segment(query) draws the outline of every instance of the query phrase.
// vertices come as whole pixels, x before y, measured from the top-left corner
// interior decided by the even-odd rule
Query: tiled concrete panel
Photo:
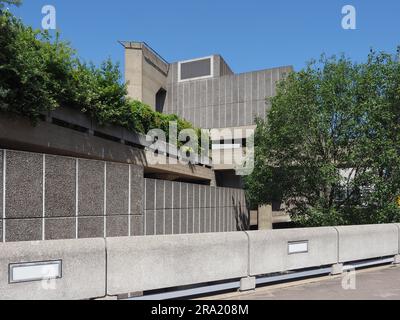
[[[192,108],[196,107],[195,106],[195,83],[193,82],[187,82],[189,83],[185,83],[185,101],[186,99],[184,106],[188,106]]]
[[[216,200],[216,192],[217,188],[215,187],[210,187],[210,207],[215,207],[217,205]]]
[[[132,165],[131,166],[131,215],[143,215],[144,209],[144,180],[143,167]]]
[[[172,209],[169,209],[165,210],[165,233],[166,235],[170,235],[173,234],[173,211]]]
[[[124,215],[120,216],[112,215],[114,216],[107,216],[106,221],[106,236],[109,237],[120,237],[129,236],[129,219],[128,215]]]
[[[246,74],[240,74],[239,77],[239,93],[238,102],[242,103],[243,102],[245,101],[245,82]]]
[[[219,113],[220,111],[219,110],[220,106],[218,105],[214,105],[213,108],[213,127],[215,128],[219,128],[220,123],[219,118],[220,114]]]
[[[219,127],[222,128],[226,127],[226,108],[225,104],[221,104],[219,107]]]
[[[155,198],[156,194],[155,187],[155,183],[156,181],[152,179],[145,179],[146,191],[145,210],[155,209]]]
[[[131,236],[140,236],[144,235],[144,216],[142,215],[132,215],[131,218]]]
[[[244,101],[251,101],[252,99],[252,73],[247,73],[243,75],[245,79],[244,82]]]
[[[174,182],[173,195],[173,208],[181,208],[181,195],[182,189],[181,191],[182,185],[181,187],[182,183],[178,182]]]
[[[207,81],[205,80],[201,80],[200,83],[200,107],[205,107],[207,102]]]
[[[78,217],[78,238],[95,238],[104,237],[104,217]]]
[[[188,222],[187,220],[188,226],[188,233],[190,234],[194,233],[194,221],[195,223],[194,214],[194,210],[193,208],[189,208],[187,211],[188,217],[187,215]]]
[[[180,210],[181,220],[181,229],[180,229],[182,234],[187,234],[188,232],[188,217],[189,209],[185,208],[184,208]]]
[[[78,199],[78,204],[79,216],[98,216],[104,214],[104,175],[105,171],[104,167],[104,163],[105,162],[79,159],[78,164],[78,182],[79,186]]]
[[[251,75],[251,100],[258,100],[258,76],[259,72],[252,72]]]
[[[206,206],[206,186],[202,185],[200,187],[200,208],[205,208]]]
[[[4,220],[0,219],[0,243],[3,242],[3,221]]]
[[[215,209],[216,221],[216,232],[221,232],[222,230],[222,224],[221,209],[220,207],[216,207]]]
[[[227,127],[232,126],[233,112],[233,104],[231,103],[226,105],[226,109],[225,122]]]
[[[193,208],[194,207],[195,199],[195,195],[194,197],[195,191],[195,186],[191,184],[187,184],[188,192],[188,203],[187,207],[189,208]]]
[[[156,209],[161,209],[165,208],[164,200],[165,182],[164,180],[155,180],[156,186],[156,190],[155,194],[156,200]]]
[[[251,112],[249,116],[250,116],[250,120],[252,124],[254,124],[256,119],[258,116],[258,111],[257,113],[258,108],[258,105],[259,101],[251,101]]]
[[[213,80],[212,78],[213,84],[213,105],[215,106],[219,105],[220,91],[220,79],[218,78],[214,78]]]
[[[194,83],[195,87],[194,92],[194,100],[193,107],[200,108],[201,106],[201,82],[203,81],[195,81]]]
[[[175,183],[170,181],[165,181],[165,201],[163,209],[164,208],[169,209],[173,208],[173,203],[175,195]]]
[[[6,242],[32,241],[37,241],[42,240],[42,219],[6,219]]]
[[[215,232],[219,231],[217,229],[217,221],[216,208],[214,207],[212,208],[210,208],[210,212],[211,226],[211,232]]]
[[[193,187],[194,197],[194,203],[193,207],[196,208],[198,208],[200,205],[200,186],[198,185],[193,185],[194,189]]]
[[[76,239],[76,218],[45,218],[45,240],[51,240],[72,239]]]
[[[182,209],[173,209],[172,212],[173,217],[172,215],[173,220],[172,227],[173,227],[172,232],[174,234],[181,234],[181,219],[180,210]]]
[[[43,213],[43,156],[38,154],[10,151],[6,151],[6,218],[27,218],[42,217]]]
[[[265,74],[265,86],[266,90],[265,93],[266,97],[271,97],[272,95],[272,75],[271,71],[267,71]]]
[[[238,124],[239,126],[243,126],[247,124],[245,114],[246,116],[245,104],[243,103],[239,103],[238,110],[240,117],[239,115],[238,122],[239,120]]]
[[[211,232],[211,208],[207,207],[209,208],[205,208],[205,232],[207,233]]]
[[[129,212],[128,206],[129,198],[129,165],[113,163],[108,162],[107,167],[106,204],[106,211],[107,215],[127,215]],[[113,223],[113,227],[117,224],[116,221],[118,219],[112,219]]]
[[[207,79],[209,80],[206,80],[207,94],[207,98],[206,105],[208,106],[212,106],[213,102],[213,81],[211,79]]]
[[[206,128],[207,126],[207,119],[206,108],[204,107],[199,107],[200,111],[200,128]]]
[[[157,235],[161,235],[165,234],[165,210],[161,209],[163,210],[156,210],[156,216],[155,214],[156,222],[156,227],[155,234]]]
[[[180,207],[183,208],[188,208],[188,184],[185,183],[181,183],[181,203]]]
[[[259,72],[257,76],[258,80],[258,95],[257,100],[264,100],[266,97],[266,79],[265,72]]]
[[[223,78],[220,78],[220,96],[219,104],[221,105],[225,104],[226,100],[226,77],[221,77]]]
[[[200,231],[200,226],[201,216],[200,209],[196,208],[194,210],[194,226],[193,233],[199,233]]]
[[[202,233],[205,233],[206,228],[205,230],[206,222],[205,224],[206,218],[206,208],[203,207],[199,209],[199,215],[200,231],[198,232]]]
[[[145,235],[154,235],[155,233],[154,222],[155,224],[155,211],[153,210],[146,210],[145,213]]]

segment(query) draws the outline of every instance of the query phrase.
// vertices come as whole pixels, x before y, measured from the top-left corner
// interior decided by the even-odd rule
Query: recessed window
[[[181,62],[180,61],[178,69],[179,75],[179,81],[182,81],[198,79],[212,77],[213,75],[213,57],[205,58],[187,61]]]

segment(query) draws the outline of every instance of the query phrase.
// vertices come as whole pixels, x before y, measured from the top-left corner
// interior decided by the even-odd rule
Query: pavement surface
[[[400,300],[400,266],[385,266],[361,270],[334,277],[328,276],[310,279],[294,282],[263,287],[259,287],[254,291],[243,293],[231,293],[205,298],[205,300],[213,299],[220,300]]]

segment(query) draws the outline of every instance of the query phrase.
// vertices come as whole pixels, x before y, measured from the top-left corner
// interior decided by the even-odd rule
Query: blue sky
[[[123,64],[123,49],[116,41],[121,40],[132,40],[145,41],[170,62],[204,56],[216,53],[221,54],[236,73],[284,65],[293,65],[297,71],[304,66],[311,58],[318,58],[321,53],[334,54],[344,53],[355,61],[363,60],[371,48],[393,52],[400,43],[400,0],[301,0],[248,0],[244,1],[224,0],[120,0],[109,1],[89,0],[24,0],[24,5],[12,11],[27,24],[40,29],[42,17],[41,8],[48,4],[54,5],[57,11],[57,26],[64,40],[68,40],[83,59],[97,64],[108,57]],[[357,30],[345,30],[341,28],[342,7],[348,4],[353,5],[357,11]]]

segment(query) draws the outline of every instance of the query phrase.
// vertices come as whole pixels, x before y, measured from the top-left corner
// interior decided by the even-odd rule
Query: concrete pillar
[[[400,255],[396,255],[395,257],[394,255],[394,260],[393,264],[397,264],[395,265],[400,264]]]
[[[240,291],[242,292],[255,290],[256,286],[256,278],[254,277],[248,277],[246,278],[242,278],[240,282]]]
[[[337,264],[336,264],[332,266],[332,270],[331,275],[338,275],[343,273],[343,264],[339,263]]]
[[[272,207],[271,205],[267,205],[265,206],[259,207],[258,212],[258,230],[271,230],[273,229],[272,218]]]

